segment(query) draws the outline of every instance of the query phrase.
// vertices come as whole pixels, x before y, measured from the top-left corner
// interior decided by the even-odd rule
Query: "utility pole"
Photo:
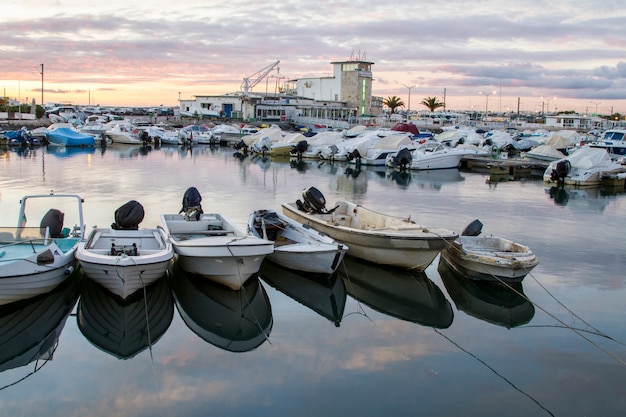
[[[444,88],[443,93],[443,107],[445,113],[446,110],[446,88]]]
[[[43,108],[44,102],[44,63],[40,64],[40,69],[39,71],[41,75],[41,105]]]

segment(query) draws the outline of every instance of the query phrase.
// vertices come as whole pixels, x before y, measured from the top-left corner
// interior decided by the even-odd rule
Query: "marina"
[[[491,232],[528,245],[540,261],[524,279],[509,289],[468,282],[446,270],[438,256],[421,272],[383,267],[347,255],[330,281],[317,282],[265,264],[237,292],[191,275],[174,262],[164,278],[123,302],[104,293],[77,268],[71,278],[78,280],[78,296],[71,297],[60,291],[49,294],[74,307],[51,315],[48,323],[38,323],[43,338],[56,329],[54,349],[40,349],[35,356],[6,358],[0,366],[0,402],[7,415],[37,414],[43,406],[53,415],[68,415],[78,404],[93,415],[206,415],[206,410],[219,415],[316,415],[373,416],[392,414],[546,416],[598,415],[619,416],[626,407],[619,391],[626,371],[626,332],[623,305],[626,288],[623,234],[625,187],[557,187],[534,175],[494,182],[491,173],[463,167],[441,170],[405,170],[316,159],[276,158],[261,154],[243,155],[231,147],[208,145],[152,145],[144,146],[124,145],[59,151],[58,147],[0,148],[0,210],[7,219],[17,219],[23,194],[74,193],[82,196],[85,228],[108,227],[114,212],[124,201],[137,200],[146,208],[142,228],[158,227],[162,214],[179,212],[182,194],[191,186],[201,190],[204,213],[225,213],[233,224],[245,230],[250,214],[261,208],[279,210],[284,203],[293,203],[311,185],[322,191],[329,204],[343,199],[382,212],[460,233],[473,219],[480,218]],[[41,309],[27,303],[0,310],[0,323],[12,323],[11,315]],[[20,333],[3,324],[0,333],[19,346]]]

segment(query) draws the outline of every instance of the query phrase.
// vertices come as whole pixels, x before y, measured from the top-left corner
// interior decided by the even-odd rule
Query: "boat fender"
[[[64,272],[65,275],[68,276],[72,274],[74,270],[74,266],[70,266],[66,268]]]

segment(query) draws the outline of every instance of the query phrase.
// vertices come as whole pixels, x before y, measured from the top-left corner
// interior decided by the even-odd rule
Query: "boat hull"
[[[257,210],[250,215],[248,225],[249,234],[261,238],[269,235],[268,239],[274,242],[274,252],[267,255],[268,259],[283,267],[307,273],[320,274],[333,274],[348,251],[347,245],[338,242],[327,235],[321,233],[313,228],[304,226],[300,223],[285,215],[271,210]]]
[[[284,214],[325,234],[340,242],[346,243],[349,248],[348,255],[379,264],[412,269],[422,271],[428,267],[439,253],[443,249],[452,241],[457,238],[457,234],[446,229],[428,228],[413,223],[405,222],[387,227],[381,227],[365,229],[342,225],[342,223],[352,223],[349,215],[344,213],[368,210],[351,203],[341,202],[348,205],[348,210],[340,211],[330,214],[314,215],[299,210],[294,203],[282,204]]]
[[[166,214],[161,216],[163,225],[176,254],[177,262],[181,268],[187,272],[205,277],[235,290],[239,290],[250,277],[257,273],[264,258],[274,250],[274,242],[248,235],[217,213],[203,214],[199,220],[195,221],[186,220],[183,215],[175,214]]]
[[[468,249],[467,243],[463,243],[462,239],[473,239],[462,235],[459,242],[455,242],[448,248],[441,252],[441,259],[445,261],[449,267],[458,273],[470,279],[477,280],[510,283],[521,282],[524,278],[538,263],[534,254],[526,247],[503,239],[493,238],[477,238],[498,240],[504,244],[514,245],[521,249],[514,251],[499,251],[492,248],[477,250]]]
[[[153,283],[164,275],[174,254],[172,246],[160,229],[124,230],[102,229],[93,229],[87,239],[79,244],[76,254],[82,269],[88,277],[122,299],[126,299],[140,289]],[[125,249],[113,251],[111,245],[115,245],[119,248],[127,248],[136,244],[137,251],[133,253]]]

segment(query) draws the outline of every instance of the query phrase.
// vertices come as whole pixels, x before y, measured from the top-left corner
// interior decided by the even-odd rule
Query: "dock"
[[[515,158],[497,159],[487,156],[471,155],[463,158],[461,162],[461,167],[476,172],[480,172],[489,173],[492,177],[517,179],[535,177],[542,177],[549,164],[548,161],[535,160]]]

